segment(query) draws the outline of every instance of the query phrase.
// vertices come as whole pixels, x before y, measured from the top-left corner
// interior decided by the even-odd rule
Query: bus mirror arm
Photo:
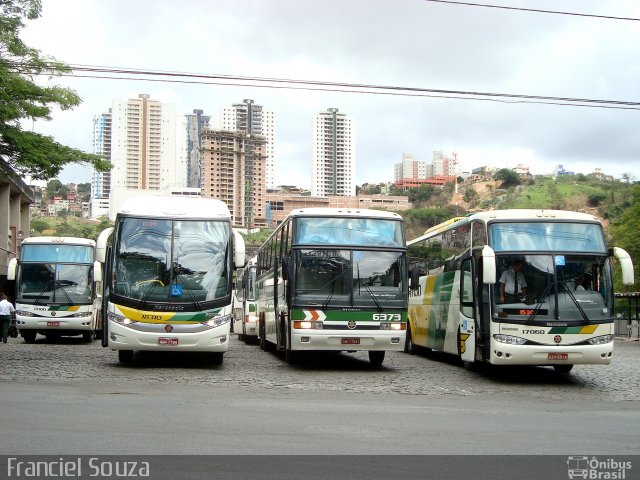
[[[483,284],[495,284],[496,280],[496,269],[495,252],[490,246],[486,245],[482,249],[482,280]]]
[[[619,262],[621,267],[622,275],[622,281],[623,285],[634,285],[634,270],[632,261],[630,255],[623,249],[618,247],[614,247],[609,250],[609,255],[615,257]]]

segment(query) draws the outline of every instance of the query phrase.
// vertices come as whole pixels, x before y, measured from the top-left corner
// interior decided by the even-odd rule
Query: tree
[[[502,182],[501,188],[507,188],[511,186],[516,186],[520,184],[520,180],[518,175],[515,171],[505,168],[499,170],[494,174],[493,178],[497,180]]]
[[[65,165],[73,163],[92,164],[98,171],[106,171],[111,167],[111,163],[99,156],[90,154],[58,143],[52,137],[21,129],[21,120],[51,120],[51,112],[55,106],[63,110],[69,110],[81,103],[81,99],[72,89],[56,86],[44,87],[34,83],[33,79],[38,76],[58,76],[71,70],[68,66],[49,57],[44,56],[37,50],[26,46],[18,36],[20,29],[25,26],[24,21],[37,19],[41,12],[41,0],[1,0],[0,5],[0,154],[19,174],[28,175],[37,180],[46,180],[56,177]]]

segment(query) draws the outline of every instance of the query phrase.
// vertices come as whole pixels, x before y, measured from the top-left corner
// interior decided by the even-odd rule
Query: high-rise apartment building
[[[226,203],[231,213],[233,226],[250,228],[266,226],[265,206],[266,184],[265,186],[266,140],[261,136],[253,135],[238,131],[217,130],[206,127],[201,132],[201,144],[202,176],[201,191],[203,197],[218,199]]]
[[[138,98],[112,102],[112,117],[111,162],[113,166],[111,173],[111,190],[133,189],[166,190],[172,187],[184,187],[186,182],[186,172],[184,156],[186,141],[185,134],[178,135],[176,128],[177,123],[174,105],[150,99],[148,94],[140,94]]]
[[[451,154],[450,156],[446,155],[441,151],[433,151],[433,176],[440,176],[451,177],[459,175],[459,166],[456,153]]]
[[[416,180],[425,179],[433,176],[433,166],[425,161],[414,159],[413,154],[403,153],[403,158],[402,162],[394,164],[394,182],[400,182],[406,179]]]
[[[266,164],[265,163],[266,184],[267,188],[275,188],[275,144],[274,140],[275,129],[273,112],[264,109],[262,105],[256,105],[252,99],[244,99],[242,103],[238,103],[222,109],[221,128],[227,131],[237,131],[252,135],[257,135],[262,136],[265,142],[264,153]]]
[[[200,154],[201,146],[200,136],[202,131],[210,122],[210,116],[204,115],[202,110],[194,109],[192,114],[185,115],[186,123],[186,170],[187,187],[197,188],[201,188],[201,158]]]
[[[352,196],[356,194],[355,177],[355,130],[352,120],[336,108],[329,108],[326,112],[322,112],[314,116],[312,147],[312,177],[311,196],[327,196],[331,195]]]
[[[90,217],[96,218],[108,215],[108,200],[111,187],[111,172],[99,172],[94,170],[92,178],[91,191],[91,208]],[[93,153],[102,157],[107,160],[111,160],[111,139],[112,135],[111,130],[112,126],[111,113],[111,109],[109,112],[94,116],[93,121]]]

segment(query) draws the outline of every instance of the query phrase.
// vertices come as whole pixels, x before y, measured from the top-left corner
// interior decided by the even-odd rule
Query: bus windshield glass
[[[91,264],[94,260],[94,250],[92,246],[74,245],[50,244],[23,244],[20,254],[22,262],[59,263],[67,262],[70,263],[82,263]]]
[[[303,249],[295,251],[295,302],[329,306],[380,308],[380,304],[401,306],[405,300],[405,282],[404,253],[358,250],[334,249]]]
[[[343,245],[404,248],[404,242],[401,222],[393,220],[351,217],[347,218],[306,217],[298,218],[293,241],[294,244]]]
[[[494,321],[520,321],[531,324],[561,321],[567,323],[585,324],[611,321],[613,312],[612,277],[607,257],[603,255],[529,254],[525,255],[501,255],[497,257],[498,275],[499,279],[494,291]],[[517,277],[517,289],[513,279]]]
[[[532,251],[565,252],[606,253],[606,246],[602,228],[599,224],[558,222],[502,222],[489,225],[490,243],[495,252],[508,251]]]
[[[93,302],[91,285],[93,264],[81,265],[75,264],[33,263],[22,263],[17,285],[17,301],[34,304],[47,304],[54,303],[62,305],[70,305],[89,304]]]
[[[212,221],[147,219],[124,217],[119,220],[118,229],[117,249],[113,266],[114,272],[112,291],[116,295],[139,301],[139,307],[143,309],[145,302],[162,303],[188,303],[197,306],[201,303],[227,297],[230,293],[230,274],[231,270],[229,250],[230,227],[227,222]]]

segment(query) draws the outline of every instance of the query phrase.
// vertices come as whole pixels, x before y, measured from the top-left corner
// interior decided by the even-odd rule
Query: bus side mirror
[[[99,261],[95,261],[93,265],[93,279],[94,283],[97,283],[102,281],[102,265]]]
[[[244,239],[241,234],[234,230],[233,229],[234,252],[234,268],[242,268],[245,264],[245,255],[246,257],[245,248],[245,244]]]
[[[11,281],[15,280],[17,265],[17,260],[16,258],[12,258],[9,262],[8,266],[7,275],[7,281]]]
[[[630,256],[624,249],[617,247],[613,247],[613,254],[620,263],[621,268],[622,272],[622,281],[623,285],[634,285],[634,270],[632,261]]]
[[[106,260],[106,251],[108,240],[112,233],[115,227],[108,227],[100,233],[96,241],[96,260],[101,263],[104,264]]]
[[[486,244],[482,249],[482,270],[483,276],[482,280],[483,284],[495,284],[496,280],[496,268],[495,253],[493,249]]]

